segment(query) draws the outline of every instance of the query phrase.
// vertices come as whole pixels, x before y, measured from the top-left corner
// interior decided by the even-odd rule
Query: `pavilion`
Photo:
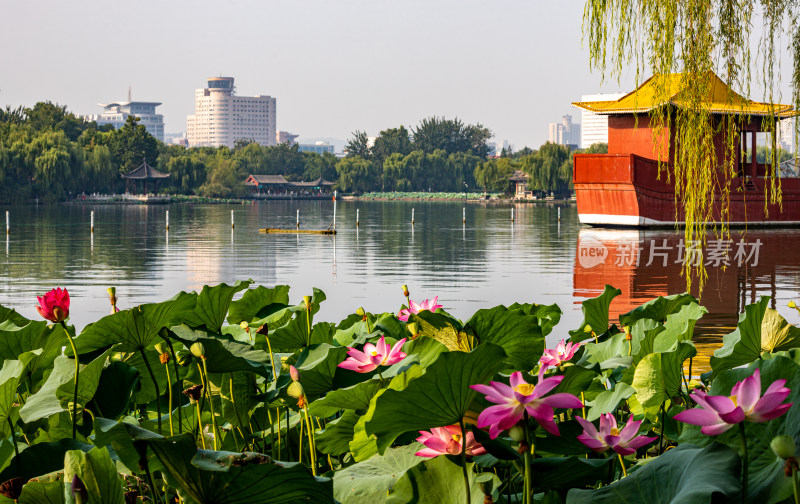
[[[147,194],[148,181],[153,180],[153,193],[157,195],[157,185],[159,180],[169,178],[171,174],[164,173],[147,164],[145,157],[142,164],[134,170],[126,174],[122,174],[122,178],[126,179],[126,192],[129,192],[129,181],[144,181],[144,189],[143,194]]]

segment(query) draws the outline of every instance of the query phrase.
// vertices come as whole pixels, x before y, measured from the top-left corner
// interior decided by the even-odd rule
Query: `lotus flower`
[[[415,439],[427,447],[415,453],[415,455],[423,457],[435,457],[442,454],[459,455],[462,451],[462,442],[465,437],[466,441],[466,456],[480,455],[487,452],[480,443],[476,442],[472,432],[468,432],[463,437],[461,427],[457,425],[452,425],[447,427],[434,428],[429,431],[420,431],[421,436]]]
[[[385,342],[384,336],[381,336],[376,345],[367,342],[363,347],[363,352],[352,347],[348,347],[347,353],[349,357],[339,364],[338,367],[362,373],[366,373],[374,370],[379,366],[384,366],[393,365],[403,359],[408,355],[400,350],[408,338],[403,338],[390,348]]]
[[[790,389],[784,387],[786,379],[778,379],[771,384],[762,396],[761,387],[760,370],[756,369],[752,375],[739,382],[732,388],[730,397],[724,396],[712,396],[698,390],[693,392],[690,397],[702,407],[687,410],[675,415],[674,419],[686,423],[702,426],[701,433],[708,435],[717,435],[726,431],[736,424],[746,421],[761,423],[782,416],[793,404],[781,404],[790,393]]]
[[[557,345],[555,349],[546,349],[543,356],[540,359],[541,365],[545,367],[558,366],[565,362],[569,361],[574,355],[581,345],[580,343],[565,343],[563,338]]]
[[[626,456],[635,453],[637,449],[654,441],[657,437],[636,436],[642,421],[634,421],[632,415],[621,430],[617,428],[617,423],[615,418],[611,413],[601,414],[599,431],[592,423],[580,417],[574,417],[584,429],[577,439],[595,452],[604,452],[610,448],[621,455]]]
[[[46,293],[42,296],[37,298],[40,304],[36,308],[40,315],[44,318],[55,323],[61,322],[69,316],[69,312],[70,298],[67,289],[56,288]]]
[[[438,296],[437,296],[430,300],[427,299],[419,304],[409,299],[409,308],[400,310],[397,316],[400,321],[407,321],[411,314],[416,314],[422,311],[427,310],[433,312],[444,306],[437,304]]]
[[[487,408],[480,413],[477,424],[479,428],[490,426],[490,438],[496,438],[501,431],[509,429],[518,423],[526,412],[532,417],[548,432],[559,437],[559,430],[553,419],[554,413],[553,408],[579,408],[583,406],[582,402],[572,394],[566,393],[559,393],[544,397],[549,392],[557,386],[563,379],[563,375],[543,378],[545,368],[541,367],[539,373],[537,385],[527,383],[520,372],[514,372],[510,377],[510,386],[500,382],[492,382],[488,385],[479,384],[470,386],[475,390],[486,395],[486,400],[496,404]]]

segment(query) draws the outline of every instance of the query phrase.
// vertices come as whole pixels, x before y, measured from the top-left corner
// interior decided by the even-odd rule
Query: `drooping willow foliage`
[[[774,91],[781,79],[779,68],[781,49],[789,44],[793,59],[791,80],[793,108],[800,109],[800,31],[797,27],[800,13],[800,1],[794,0],[587,0],[584,9],[584,36],[590,50],[590,66],[618,78],[627,66],[634,65],[637,85],[650,73],[655,77],[655,104],[668,104],[671,92],[669,74],[681,73],[685,76],[682,88],[681,107],[665,105],[651,109],[649,116],[655,152],[659,153],[660,175],[674,181],[676,208],[684,210],[684,242],[705,245],[707,230],[713,229],[716,235],[729,237],[731,183],[737,172],[736,155],[740,140],[736,132],[751,119],[746,114],[730,115],[714,115],[707,103],[714,72],[731,88],[748,97],[752,74],[757,74],[768,104],[780,101],[780,95]],[[766,204],[781,205],[781,191],[777,157],[775,115],[763,115],[761,130],[771,132],[772,143],[768,165],[769,176],[764,186]],[[701,292],[706,278],[702,260],[694,266],[687,260],[683,268],[688,290],[696,277]],[[669,138],[664,131],[674,131],[672,165],[668,168],[660,157]],[[720,163],[713,139],[720,132],[726,138],[722,165],[716,169]],[[752,21],[759,17],[764,21],[759,35],[753,33]],[[734,102],[732,92],[729,101]]]

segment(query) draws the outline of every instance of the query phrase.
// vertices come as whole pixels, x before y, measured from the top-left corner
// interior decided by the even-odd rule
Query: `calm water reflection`
[[[261,227],[294,227],[298,208],[303,228],[325,228],[331,223],[333,206],[331,201],[297,202],[286,201],[240,205],[171,205],[167,206],[75,205],[11,207],[11,234],[0,257],[0,303],[35,318],[35,296],[57,285],[69,288],[73,301],[71,316],[78,329],[108,312],[105,287],[116,285],[121,307],[165,299],[180,290],[200,289],[203,285],[249,278],[262,285],[289,284],[294,302],[317,286],[329,296],[320,313],[321,319],[337,321],[361,305],[371,312],[396,311],[404,300],[400,286],[408,283],[413,300],[436,296],[449,312],[465,320],[478,308],[518,302],[558,303],[566,313],[551,339],[559,339],[581,323],[580,301],[601,292],[605,282],[621,288],[624,294],[612,303],[612,318],[651,297],[684,290],[677,258],[678,236],[670,232],[621,232],[580,228],[574,206],[562,206],[559,224],[556,206],[517,205],[513,224],[510,205],[466,204],[466,226],[462,226],[462,202],[338,202],[336,237],[305,235],[260,235]],[[797,294],[800,274],[791,252],[800,249],[800,231],[750,231],[746,241],[762,240],[758,264],[709,269],[710,279],[702,300],[711,312],[697,332],[702,340],[730,331],[742,306],[762,294],[777,296],[777,309],[791,321],[797,322],[785,303]],[[651,242],[675,248],[666,265],[657,260],[648,266]],[[590,265],[581,260],[581,251],[599,245],[606,248],[605,261]],[[619,261],[620,248],[630,254],[635,244],[640,264]],[[95,210],[95,233],[91,236],[89,211]],[[170,230],[165,231],[165,210],[170,211]],[[230,211],[235,213],[236,229],[230,227]],[[411,208],[415,209],[415,227],[411,226]],[[360,227],[354,224],[359,209]]]

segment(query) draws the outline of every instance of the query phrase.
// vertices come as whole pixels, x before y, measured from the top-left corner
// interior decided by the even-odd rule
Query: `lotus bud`
[[[189,366],[192,362],[192,354],[184,349],[180,351],[176,352],[176,360],[179,365],[183,367]]]
[[[415,322],[410,322],[412,323],[408,323],[406,327],[408,331],[411,335],[412,339],[416,339],[418,337],[419,333],[418,324]]]
[[[794,456],[796,452],[796,446],[792,437],[787,435],[778,435],[771,440],[770,445],[773,452],[779,457],[783,459],[787,459]]]
[[[491,496],[494,486],[493,475],[490,473],[481,473],[476,475],[475,480],[485,496]]]
[[[204,345],[200,342],[196,342],[192,344],[190,348],[190,352],[196,357],[200,358],[204,358],[205,354],[205,352]]]
[[[632,340],[632,336],[630,332],[630,327],[628,326],[624,326],[625,338],[625,339],[629,341]]]
[[[311,308],[311,296],[304,296],[303,299],[305,305],[307,310],[310,310]]]
[[[106,289],[109,296],[109,300],[111,305],[111,314],[113,314],[119,311],[119,310],[116,306],[117,302],[116,293],[116,288],[114,287],[110,287]]]
[[[301,383],[296,381],[292,381],[287,388],[287,394],[291,397],[296,398],[301,398],[304,394],[304,389]]]
[[[17,502],[21,494],[23,486],[25,485],[26,481],[25,479],[18,477],[7,480],[0,485],[0,495],[2,495]]]
[[[190,403],[194,403],[200,399],[202,395],[202,385],[196,385],[186,389],[181,392],[190,398]]]
[[[300,380],[300,374],[298,370],[292,365],[290,365],[289,368],[289,373],[291,378],[293,382],[299,382]]]
[[[367,320],[367,316],[365,310],[362,308],[364,307],[360,307],[356,310],[356,314],[362,317],[362,321],[366,321]]]
[[[285,373],[289,371],[289,365],[287,362],[288,357],[284,356],[283,355],[280,359],[280,366],[281,374]]]
[[[797,308],[797,305],[794,300],[790,300],[788,304],[788,307],[791,308]]]
[[[583,331],[588,334],[589,333],[593,332],[591,325],[587,324],[584,328]]]
[[[248,323],[246,321],[242,321],[240,324],[240,326],[244,331],[248,333],[250,332],[250,328]]]
[[[521,442],[525,441],[525,435],[524,428],[520,425],[514,425],[509,431],[509,437],[513,440],[517,442]]]
[[[403,294],[405,297],[409,297],[409,291],[407,285],[404,284],[403,286],[402,284]]]
[[[77,474],[73,478],[71,484],[71,491],[74,499],[77,504],[82,504],[88,501],[88,492],[85,485]]]
[[[161,354],[166,352],[166,348],[164,344],[160,342],[154,345],[154,347],[157,353]]]

